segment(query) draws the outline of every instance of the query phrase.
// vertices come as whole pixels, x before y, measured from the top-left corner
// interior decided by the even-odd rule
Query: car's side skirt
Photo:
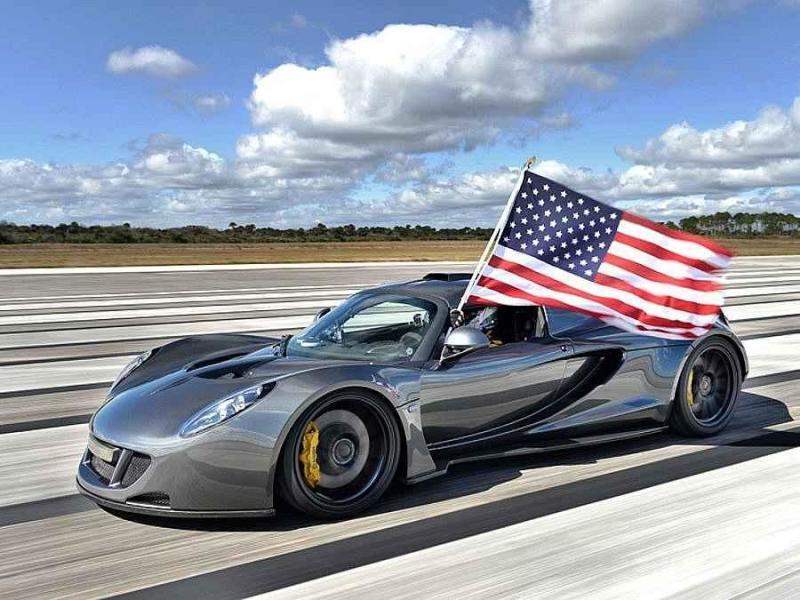
[[[663,432],[669,429],[666,425],[636,430],[632,430],[565,440],[554,440],[547,445],[525,446],[517,446],[485,452],[456,456],[452,456],[437,462],[437,469],[417,477],[406,479],[404,483],[413,484],[446,474],[450,466],[457,464],[508,457],[545,453],[564,450],[581,448],[638,438]]]

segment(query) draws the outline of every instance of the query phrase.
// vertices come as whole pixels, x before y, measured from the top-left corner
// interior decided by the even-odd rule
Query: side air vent
[[[472,273],[427,273],[423,278],[423,280],[446,281],[455,281],[468,280],[472,277]]]

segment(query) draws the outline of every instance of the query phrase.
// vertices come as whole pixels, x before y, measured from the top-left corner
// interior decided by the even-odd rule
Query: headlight
[[[179,434],[183,437],[188,437],[206,430],[223,422],[246,409],[263,397],[273,388],[275,384],[264,384],[242,391],[233,396],[224,399],[208,406],[191,418],[182,428]]]
[[[119,383],[128,376],[136,369],[140,366],[153,354],[153,350],[148,350],[135,358],[123,368],[114,381],[111,387],[112,390]]]

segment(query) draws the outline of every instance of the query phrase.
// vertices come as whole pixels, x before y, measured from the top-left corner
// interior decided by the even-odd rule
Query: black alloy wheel
[[[680,378],[670,421],[671,426],[681,434],[701,437],[713,435],[723,430],[731,418],[742,383],[742,371],[740,363],[731,343],[723,338],[710,338],[698,346],[689,357]]]
[[[392,482],[398,466],[400,455],[400,435],[391,406],[367,392],[349,391],[339,394],[335,394],[317,404],[300,419],[287,439],[282,455],[279,486],[282,497],[297,509],[315,517],[330,519],[341,518],[361,512],[378,500]]]

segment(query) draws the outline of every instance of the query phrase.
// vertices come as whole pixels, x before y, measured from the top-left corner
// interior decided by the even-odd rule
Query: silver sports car
[[[650,434],[670,428],[685,435],[706,436],[720,432],[728,423],[748,367],[744,349],[722,315],[708,335],[693,341],[674,341],[627,333],[581,314],[541,307],[465,308],[466,326],[451,328],[450,312],[464,292],[469,274],[431,274],[421,279],[362,291],[332,310],[324,308],[304,331],[281,340],[247,335],[211,335],[182,339],[144,353],[122,371],[91,421],[90,439],[77,471],[77,488],[102,506],[121,511],[180,516],[247,516],[272,514],[278,500],[316,517],[337,518],[354,514],[374,504],[396,477],[409,484],[444,473],[454,462],[580,446]]]

